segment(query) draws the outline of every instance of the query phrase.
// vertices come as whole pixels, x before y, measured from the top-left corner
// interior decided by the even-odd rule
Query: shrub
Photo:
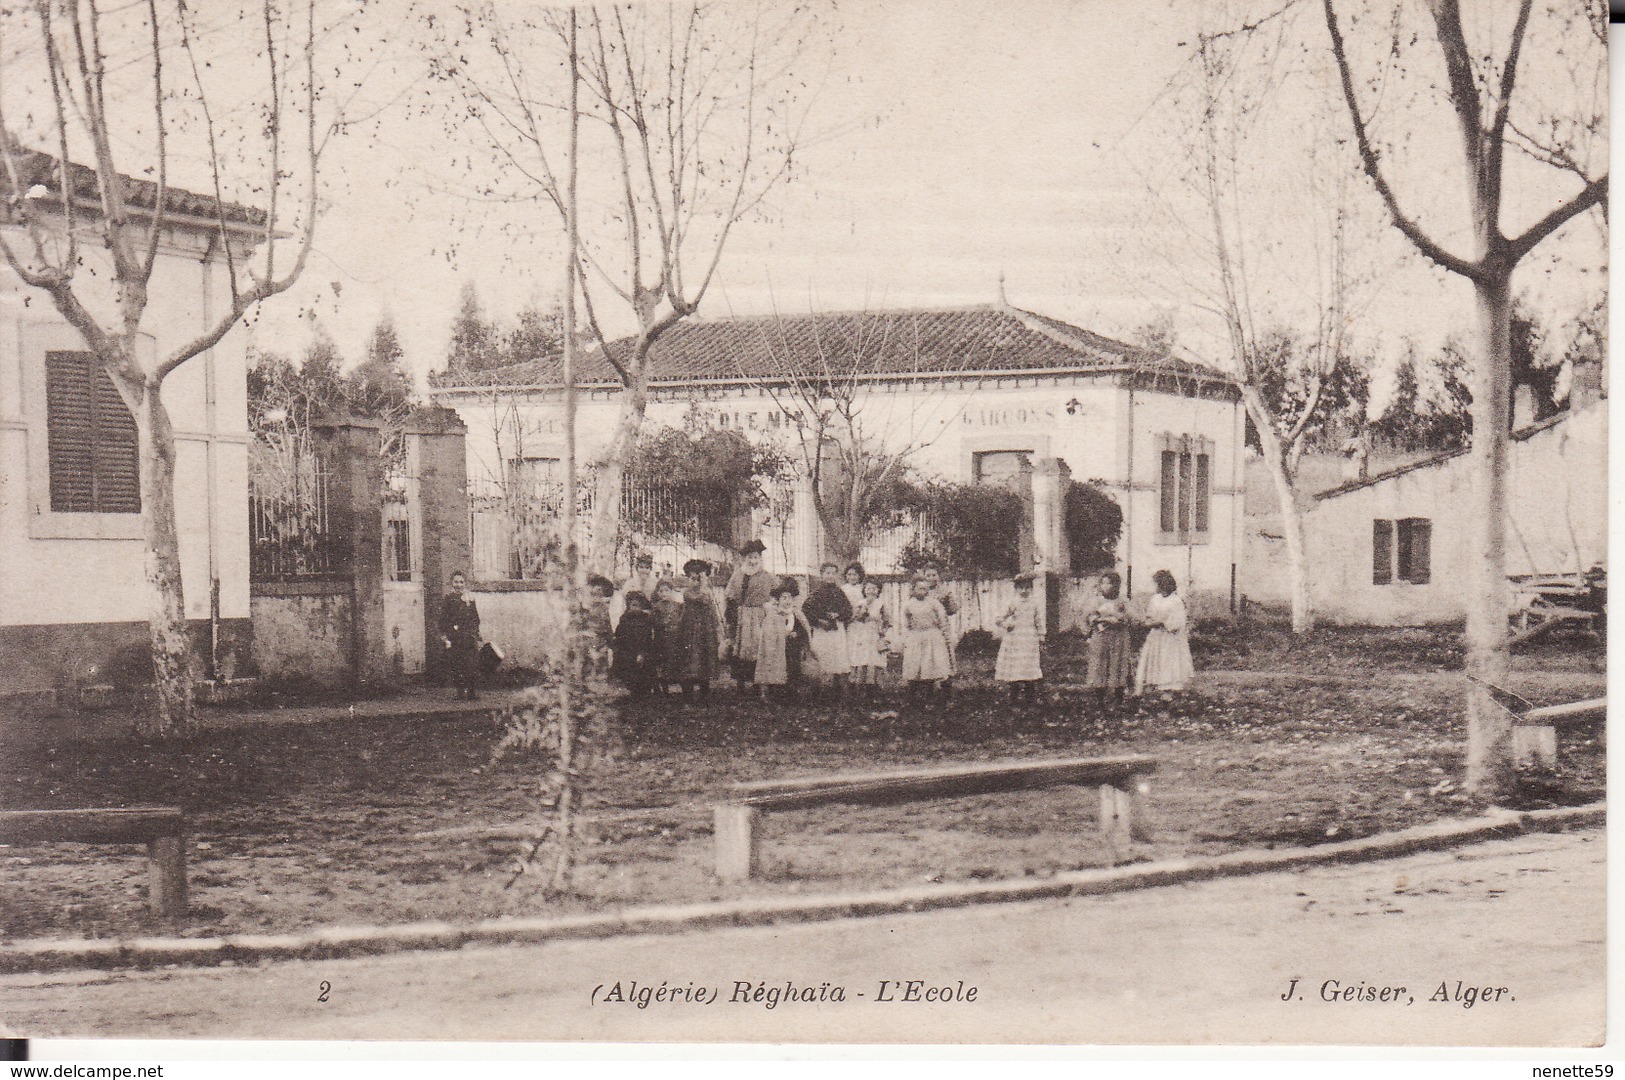
[[[992,632],[985,629],[976,628],[966,631],[960,638],[956,648],[956,654],[963,657],[987,656],[996,653],[998,648],[998,640]]]
[[[1116,550],[1123,526],[1123,511],[1116,501],[1104,488],[1102,480],[1093,480],[1086,482],[1070,482],[1064,497],[1064,529],[1070,552],[1072,573],[1089,574],[1112,568],[1116,561]]]
[[[903,507],[923,526],[899,555],[899,566],[911,572],[932,561],[940,564],[947,578],[972,580],[1009,577],[1018,572],[1020,532],[1026,516],[1025,502],[1015,491],[996,485],[933,482],[900,485],[898,495]]]

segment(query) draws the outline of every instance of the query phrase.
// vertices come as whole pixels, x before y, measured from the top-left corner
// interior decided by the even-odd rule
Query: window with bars
[[[1431,520],[1422,518],[1407,518],[1396,520],[1375,519],[1373,523],[1373,584],[1384,585],[1399,582],[1426,584],[1431,580]]]
[[[1158,539],[1161,544],[1204,544],[1210,541],[1211,503],[1211,477],[1213,445],[1210,440],[1198,437],[1165,435],[1161,440],[1160,462]]]
[[[410,520],[401,518],[392,518],[386,521],[385,550],[385,568],[388,579],[397,582],[409,582],[413,580],[413,570]]]
[[[50,351],[46,355],[47,453],[51,510],[60,513],[140,514],[141,510],[137,424],[104,366],[89,352]]]

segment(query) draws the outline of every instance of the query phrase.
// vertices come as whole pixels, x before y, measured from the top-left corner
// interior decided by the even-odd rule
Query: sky
[[[1213,322],[1199,311],[1186,287],[1201,265],[1164,213],[1179,194],[1170,178],[1189,130],[1172,117],[1170,82],[1188,81],[1197,32],[1278,3],[1239,0],[826,0],[836,7],[808,78],[810,115],[794,176],[732,234],[700,316],[991,303],[1002,293],[1012,304],[1122,337],[1165,313],[1173,318],[1187,352],[1208,360],[1221,351]],[[243,333],[258,347],[298,356],[318,325],[354,360],[380,317],[393,319],[415,375],[441,368],[461,287],[472,282],[490,315],[509,323],[526,303],[554,301],[560,291],[562,228],[548,205],[470,201],[466,179],[495,167],[475,125],[446,123],[451,88],[424,75],[448,2],[372,7],[395,21],[361,26],[340,79],[363,84],[351,108],[372,115],[328,152],[314,252],[298,285],[262,306]],[[1343,168],[1363,203],[1353,232],[1364,253],[1367,279],[1354,331],[1389,350],[1406,336],[1433,341],[1471,325],[1470,292],[1459,282],[1409,256],[1352,167]],[[1297,153],[1317,128],[1347,123],[1338,112],[1318,120],[1304,87],[1287,84],[1280,119],[1257,134],[1252,148],[1263,183],[1247,208],[1259,228],[1296,221],[1306,203],[1301,172],[1271,164]],[[1592,214],[1546,244],[1521,278],[1553,318],[1562,318],[1601,274],[1601,234]],[[1445,127],[1395,145],[1390,159],[1408,202],[1431,221],[1452,202],[1460,148]],[[1312,278],[1298,236],[1261,241],[1259,296],[1288,295]],[[1297,33],[1322,73],[1329,66],[1316,4],[1299,4]],[[1492,29],[1501,5],[1468,5],[1478,29]],[[626,332],[631,320],[611,305],[603,310],[608,333]],[[213,45],[233,49],[234,24],[222,13]],[[1280,319],[1302,321],[1301,298],[1280,304]],[[540,6],[505,0],[498,9],[516,18]],[[1525,82],[1540,85],[1542,59],[1534,57]],[[1391,115],[1400,96],[1389,86],[1382,100]],[[1538,208],[1553,189],[1539,189],[1526,205]],[[585,197],[604,201],[589,176]]]

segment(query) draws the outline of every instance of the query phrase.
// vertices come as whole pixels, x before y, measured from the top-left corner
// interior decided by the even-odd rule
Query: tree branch
[[[1594,206],[1602,205],[1605,209],[1609,177],[1605,175],[1587,184],[1586,188],[1571,200],[1555,208],[1517,238],[1507,241],[1508,265],[1515,265],[1536,246],[1568,221]]]
[[[1381,167],[1380,156],[1372,144],[1359,106],[1350,65],[1334,8],[1334,0],[1323,0],[1324,13],[1339,74],[1343,95],[1356,137],[1356,142],[1364,170],[1375,186],[1397,228],[1428,258],[1446,269],[1475,281],[1482,277],[1484,271],[1478,264],[1467,261],[1449,252],[1436,242],[1414,221],[1402,211]],[[1476,113],[1476,89],[1473,98]]]

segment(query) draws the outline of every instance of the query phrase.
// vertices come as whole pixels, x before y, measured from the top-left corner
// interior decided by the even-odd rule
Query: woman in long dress
[[[1183,691],[1195,673],[1186,635],[1188,618],[1183,599],[1177,594],[1175,578],[1167,570],[1159,570],[1153,577],[1157,592],[1148,603],[1145,623],[1150,631],[1139,657],[1136,675],[1136,693]]]
[[[1004,632],[997,656],[994,674],[995,681],[1009,684],[1011,704],[1022,700],[1035,701],[1043,677],[1041,667],[1041,647],[1043,636],[1042,613],[1033,597],[1035,574],[1025,573],[1013,579],[1018,597],[997,623]]]
[[[759,540],[750,540],[740,550],[741,566],[735,570],[726,587],[725,596],[733,674],[736,684],[742,688],[753,681],[758,657],[760,628],[773,592],[780,584],[779,577],[763,568],[764,544]]]

